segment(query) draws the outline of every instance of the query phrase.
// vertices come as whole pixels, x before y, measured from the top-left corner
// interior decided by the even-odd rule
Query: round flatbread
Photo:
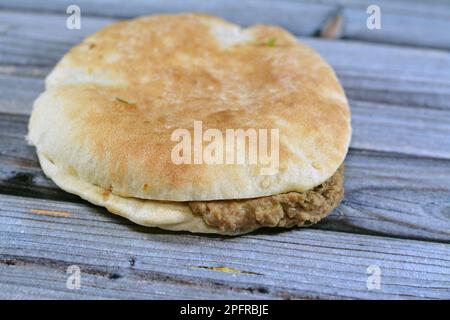
[[[149,16],[116,23],[97,32],[69,51],[46,79],[46,90],[35,102],[29,125],[29,141],[36,146],[43,169],[62,188],[141,224],[196,232],[219,232],[216,227],[208,225],[190,210],[187,201],[201,201],[256,198],[290,192],[305,192],[329,180],[341,165],[348,149],[351,133],[349,108],[345,95],[332,69],[315,51],[297,42],[293,36],[279,27],[258,25],[244,29],[218,18],[199,14]],[[193,136],[195,123],[201,123],[203,132],[211,128],[225,133],[227,129],[279,130],[278,163],[274,174],[263,174],[264,164],[246,162],[242,164],[174,163],[174,131],[181,129]]]

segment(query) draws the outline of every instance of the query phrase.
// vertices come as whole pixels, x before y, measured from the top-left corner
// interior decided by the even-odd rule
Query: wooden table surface
[[[375,1],[381,8],[382,30],[369,30],[366,26],[368,0],[276,1],[263,0],[215,1],[194,0],[146,1],[142,0],[70,1],[0,1],[0,298],[155,298],[159,299],[188,298],[276,299],[353,298],[383,299],[450,298],[450,3],[445,1]],[[342,204],[324,221],[308,229],[260,231],[238,237],[205,236],[186,233],[175,233],[138,226],[61,190],[45,177],[37,161],[34,149],[26,144],[27,123],[33,101],[44,88],[44,78],[66,51],[87,35],[116,20],[154,12],[200,11],[215,14],[241,24],[270,23],[285,27],[318,51],[334,67],[350,101],[353,130],[351,147],[346,162],[346,195]],[[66,9],[72,3],[81,7],[81,30],[68,30]],[[67,289],[67,267],[76,264],[81,271],[81,289]],[[380,289],[367,288],[369,265],[380,271]]]

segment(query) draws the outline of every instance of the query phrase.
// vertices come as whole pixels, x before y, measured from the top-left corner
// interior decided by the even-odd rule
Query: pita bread
[[[332,69],[315,51],[298,43],[292,35],[278,27],[258,25],[243,29],[218,18],[199,14],[149,16],[113,24],[97,32],[69,51],[46,79],[46,90],[35,102],[29,125],[29,141],[36,147],[43,171],[63,189],[142,225],[157,226],[165,229],[198,232],[221,232],[190,212],[187,201],[219,200],[253,198],[289,192],[305,192],[329,179],[343,162],[349,145],[351,132],[349,109],[345,95]],[[203,127],[224,130],[232,128],[278,128],[280,133],[279,173],[269,176],[260,175],[261,166],[252,164],[237,165],[175,164],[170,158],[175,142],[170,139],[174,129],[183,128],[192,132],[194,120],[203,122]]]

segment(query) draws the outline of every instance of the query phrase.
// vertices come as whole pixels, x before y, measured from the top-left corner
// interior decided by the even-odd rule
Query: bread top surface
[[[345,95],[332,69],[315,51],[297,42],[293,36],[277,26],[257,25],[244,29],[218,18],[200,14],[180,14],[151,16],[115,23],[90,36],[66,54],[47,78],[45,91],[35,102],[29,126],[29,139],[39,151],[64,170],[87,182],[101,187],[121,196],[160,200],[181,201],[251,198],[293,191],[303,192],[310,189],[331,177],[344,160],[349,144],[351,132],[349,108]],[[223,133],[228,129],[279,129],[279,165],[275,174],[262,175],[263,164],[176,164],[171,157],[174,146],[178,143],[171,138],[175,129],[187,129],[193,138],[194,121],[201,121],[203,130],[216,129]]]

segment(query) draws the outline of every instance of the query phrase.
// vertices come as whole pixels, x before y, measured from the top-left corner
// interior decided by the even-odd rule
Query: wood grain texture
[[[0,19],[3,30],[0,34],[1,51],[0,49],[1,72],[11,74],[17,72],[23,74],[28,72],[35,76],[45,74],[62,56],[71,47],[80,42],[83,38],[115,20],[101,17],[85,17],[82,30],[68,30],[65,26],[66,15],[60,14],[40,14],[0,11]],[[421,85],[450,85],[450,76],[448,70],[450,63],[449,53],[436,50],[403,48],[386,45],[374,45],[358,42],[344,41],[327,41],[311,38],[303,38],[299,39],[315,48],[338,69],[355,72],[360,70],[368,73],[372,76],[378,77],[382,75],[388,80],[417,81]]]
[[[5,299],[125,299],[242,299],[267,299],[267,295],[260,293],[263,289],[241,286],[234,286],[213,282],[206,285],[197,278],[170,276],[165,273],[151,272],[132,269],[131,272],[125,268],[109,267],[105,265],[94,265],[80,264],[82,278],[81,289],[67,289],[66,284],[68,275],[66,271],[71,264],[66,260],[60,260],[13,257],[5,255],[0,257],[0,281],[2,290],[0,298]]]
[[[352,148],[364,149],[446,159],[450,159],[450,100],[446,100],[448,93],[437,93],[437,87],[430,87],[430,93],[425,92],[422,97],[419,93],[412,104],[403,105],[391,104],[384,102],[390,94],[400,101],[402,96],[408,96],[408,89],[398,89],[389,88],[389,83],[385,83],[387,91],[375,89],[375,85],[384,83],[381,78],[378,83],[375,79],[357,77],[361,80],[343,75],[340,77],[350,101],[352,116],[353,135],[351,143]],[[43,78],[0,74],[0,87],[4,91],[0,99],[0,111],[9,114],[16,114],[29,115],[34,100],[44,89]],[[437,104],[429,105],[432,99],[426,100],[433,90],[436,94],[433,99]],[[366,101],[352,99],[353,95]]]
[[[450,27],[450,2],[443,0],[422,1],[418,0],[382,0],[378,1],[366,0],[319,0],[318,2],[325,5],[336,5],[335,15],[341,17],[343,21],[342,29],[338,36],[342,39],[349,39],[380,43],[388,43],[398,45],[415,46],[448,50],[450,49],[450,35],[448,31]],[[367,18],[371,15],[367,13],[367,8],[371,5],[379,5],[381,14],[381,29],[377,30],[371,30],[367,28]],[[309,2],[313,0],[300,1],[303,2]],[[293,0],[296,2],[300,0]]]
[[[391,0],[383,0],[374,2],[370,0],[287,0],[277,1],[261,0],[245,0],[236,2],[224,0],[203,1],[199,0],[161,0],[155,1],[135,0],[127,1],[126,6],[119,0],[110,0],[99,2],[83,0],[76,1],[85,16],[96,16],[120,18],[127,18],[147,14],[172,12],[197,11],[218,15],[237,23],[244,25],[248,25],[256,23],[267,23],[281,25],[297,35],[318,35],[326,26],[329,16],[338,15],[343,18],[342,32],[338,35],[345,39],[354,39],[372,42],[387,43],[412,46],[432,47],[446,50],[450,49],[450,34],[446,31],[450,30],[450,3],[440,0],[423,1]],[[51,1],[47,0],[38,2],[30,0],[14,1],[0,0],[0,8],[11,10],[19,10],[37,12],[50,12],[64,14],[67,6],[73,4],[70,0]],[[382,17],[382,30],[369,30],[366,25],[366,21],[369,15],[366,11],[368,6],[374,4],[380,6]]]
[[[449,298],[450,255],[449,245],[409,240],[392,239],[316,230],[293,230],[288,232],[260,231],[245,236],[232,238],[178,234],[139,227],[107,213],[103,209],[83,204],[71,204],[45,200],[0,196],[0,213],[2,221],[0,225],[0,280],[13,290],[0,290],[0,296],[8,297],[25,283],[37,294],[38,288],[45,289],[44,294],[55,296],[59,290],[66,296],[71,294],[65,287],[65,267],[75,264],[86,272],[86,288],[73,293],[75,297],[89,297],[92,284],[98,297],[158,297],[158,287],[162,289],[161,298],[214,296],[214,292],[224,295],[237,293],[235,297],[296,298]],[[370,264],[379,266],[382,272],[382,286],[380,290],[367,290],[367,268]],[[31,210],[36,208],[59,211],[64,210],[70,213],[69,217],[59,217],[34,214]],[[204,267],[227,267],[242,271],[232,273],[210,270]],[[160,287],[161,282],[169,284]]]
[[[345,183],[346,195],[343,203],[328,219],[314,228],[358,233],[375,234],[438,241],[450,241],[450,160],[419,158],[412,156],[351,149],[346,161],[346,178]],[[45,177],[37,161],[34,148],[27,145],[24,139],[28,117],[21,115],[0,114],[0,185],[0,193],[60,200],[74,202],[82,202],[79,198],[61,190]],[[363,124],[356,127],[354,136],[358,137],[358,132],[374,124]],[[364,136],[359,138],[364,142]]]

